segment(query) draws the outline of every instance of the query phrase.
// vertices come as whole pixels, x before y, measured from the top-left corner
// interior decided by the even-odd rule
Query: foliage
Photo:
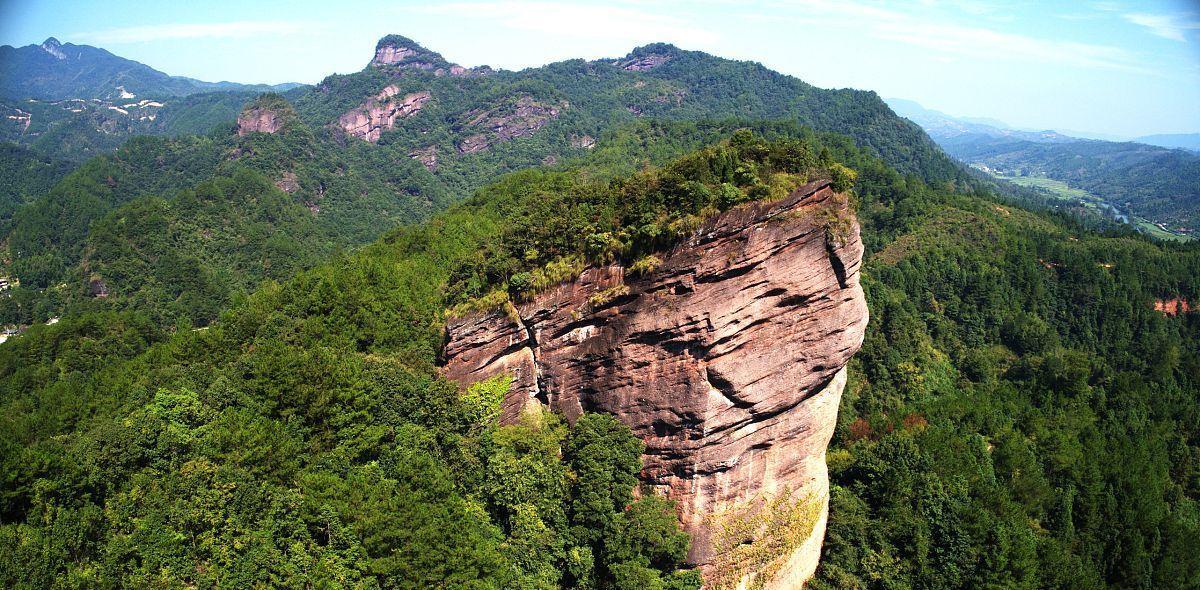
[[[137,305],[115,313],[112,303],[75,300],[60,323],[38,326],[0,347],[0,586],[19,588],[98,586],[208,587],[697,588],[696,573],[677,571],[688,544],[675,527],[670,504],[636,487],[641,443],[612,416],[585,414],[569,427],[554,415],[530,415],[520,425],[498,426],[488,421],[499,386],[476,399],[437,375],[445,309],[456,300],[515,282],[530,288],[605,260],[633,261],[668,246],[706,214],[751,198],[772,198],[772,186],[838,163],[857,172],[854,188],[868,256],[863,272],[873,323],[851,373],[830,458],[832,482],[829,532],[815,588],[1191,587],[1196,581],[1200,357],[1196,314],[1165,318],[1151,307],[1157,297],[1200,298],[1200,248],[1155,243],[1128,233],[1100,236],[1060,218],[1012,207],[937,167],[905,176],[849,138],[821,135],[790,123],[642,123],[612,130],[585,161],[565,157],[561,167],[510,174],[422,225],[394,229],[374,244],[260,286],[230,290],[227,308],[206,329],[166,329]],[[239,202],[235,234],[254,232],[256,206],[274,224],[298,209],[268,183],[293,164],[304,190],[371,186],[395,164],[372,146],[347,144],[342,175],[320,171],[321,149],[303,110],[291,134],[171,140],[197,156],[153,164],[167,139],[137,140],[115,157],[93,161],[46,196],[52,208],[22,210],[12,236],[25,267],[49,295],[64,271],[86,260],[177,283],[188,262],[157,264],[174,253],[195,253],[194,228],[176,209],[223,224],[221,201]],[[240,253],[229,241],[199,248],[210,268],[250,269],[268,244]],[[159,307],[164,293],[132,284],[126,295]],[[698,57],[682,54],[666,63],[683,76]],[[570,62],[546,70],[565,74],[598,65]],[[664,81],[672,70],[657,68],[643,78]],[[241,150],[238,165],[228,164],[226,146]],[[131,251],[157,249],[147,265]]]
[[[1058,180],[1097,195],[1113,205],[1143,217],[1167,222],[1172,228],[1182,226],[1195,230],[1200,224],[1200,156],[1189,151],[1125,142],[1085,141],[1047,143],[966,135],[941,141],[949,153],[967,162],[982,162],[994,169],[1023,176],[1043,176]]]

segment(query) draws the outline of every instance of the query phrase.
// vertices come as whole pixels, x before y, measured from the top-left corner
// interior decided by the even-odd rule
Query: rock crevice
[[[534,403],[546,404],[572,421],[586,410],[613,413],[646,442],[642,482],[676,500],[681,521],[694,540],[688,560],[703,567],[710,588],[733,587],[752,580],[768,589],[798,588],[815,570],[828,502],[825,450],[834,428],[848,361],[861,345],[868,314],[858,275],[863,246],[847,198],[822,181],[807,184],[780,201],[749,203],[709,219],[688,239],[663,255],[663,263],[653,272],[633,279],[620,264],[593,268],[513,309],[476,314],[449,322],[444,372],[463,386],[504,372],[515,379],[502,407],[502,422],[513,423]],[[737,515],[758,514],[767,522],[780,515],[804,513],[808,520],[790,527],[795,539],[766,538],[772,527],[738,531],[749,546],[727,546],[726,539]],[[758,545],[788,548],[765,562],[744,557]],[[623,293],[594,304],[602,293]],[[832,224],[843,230],[836,237],[828,228]]]

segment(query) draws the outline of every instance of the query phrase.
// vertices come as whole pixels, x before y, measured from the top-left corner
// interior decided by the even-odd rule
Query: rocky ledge
[[[591,268],[578,277],[513,308],[461,317],[449,322],[444,373],[463,386],[506,372],[514,378],[503,404],[501,421],[511,423],[539,403],[574,419],[587,410],[614,413],[646,442],[644,484],[676,500],[681,521],[694,540],[688,560],[703,567],[708,589],[756,587],[777,590],[800,587],[816,569],[829,501],[825,453],[834,428],[849,359],[861,345],[868,315],[858,275],[863,250],[856,221],[846,198],[823,181],[808,184],[781,201],[750,203],[707,220],[689,239],[663,255],[657,269],[633,278],[619,265]]]
[[[569,107],[565,101],[555,105],[539,101],[527,94],[520,94],[506,100],[500,104],[487,109],[475,109],[464,114],[462,128],[469,131],[474,130],[482,131],[468,136],[461,141],[458,146],[460,153],[467,154],[487,150],[492,144],[510,141],[517,138],[531,136],[545,125],[559,116],[561,111]]]
[[[359,106],[340,116],[337,123],[347,134],[373,143],[378,141],[383,131],[392,128],[397,120],[415,115],[432,96],[428,91],[414,92],[397,99],[399,88],[394,85],[389,85],[378,94],[372,97]]]

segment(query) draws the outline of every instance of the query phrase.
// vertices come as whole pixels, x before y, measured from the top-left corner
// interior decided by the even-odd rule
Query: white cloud
[[[503,0],[483,2],[460,2],[409,9],[464,18],[489,19],[506,28],[572,38],[597,39],[623,43],[629,45],[654,41],[667,41],[695,48],[711,45],[721,39],[718,34],[693,24],[679,17],[649,12],[635,8],[584,4],[561,4],[541,1],[519,0]]]
[[[830,24],[849,25],[875,38],[920,47],[954,57],[970,57],[978,60],[1015,61],[1026,63],[1051,63],[1069,66],[1120,70],[1147,73],[1132,53],[1121,47],[1043,38],[977,26],[959,24],[949,19],[920,15],[883,8],[879,4],[856,2],[852,0],[791,0],[775,3],[778,10],[798,10],[808,18],[820,15]]]
[[[1168,39],[1181,42],[1186,42],[1186,34],[1191,31],[1200,30],[1200,22],[1173,15],[1142,13],[1126,13],[1121,15],[1125,20],[1148,29],[1155,35]]]
[[[311,30],[312,26],[307,23],[280,21],[237,21],[222,23],[179,23],[119,28],[92,32],[78,33],[72,37],[84,41],[106,44],[135,43],[179,39],[216,38],[240,38],[264,35],[284,35],[301,33]]]

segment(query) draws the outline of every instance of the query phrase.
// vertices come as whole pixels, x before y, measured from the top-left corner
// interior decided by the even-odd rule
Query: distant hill
[[[989,137],[1011,138],[1044,143],[1073,142],[1076,138],[1065,135],[1052,130],[1039,131],[1015,130],[1003,122],[988,118],[955,117],[935,110],[928,109],[916,102],[902,99],[888,98],[886,102],[897,114],[919,124],[935,141],[945,138],[971,134]]]
[[[135,61],[117,56],[103,49],[86,45],[64,44],[52,37],[39,45],[29,45],[18,48],[8,45],[0,46],[0,97],[15,99],[61,100],[78,99],[126,100],[136,98],[161,99],[217,90],[268,91],[283,91],[299,85],[293,83],[277,85],[250,85],[227,82],[205,82],[189,78],[172,76]]]
[[[946,152],[962,161],[995,174],[1049,178],[1089,192],[1118,208],[1180,233],[1200,232],[1200,154],[1174,147],[1187,147],[1189,140],[1200,146],[1200,135],[1149,136],[1136,142],[1117,142],[1078,138],[1052,131],[1030,132],[988,125],[926,109],[916,102],[889,98],[888,104],[900,114],[920,125]]]
[[[1157,146],[1172,148],[1180,148],[1200,152],[1200,133],[1192,133],[1188,134],[1165,134],[1149,135],[1136,138],[1134,141]]]
[[[274,85],[249,85],[230,82],[207,82],[184,77],[171,76],[140,63],[114,55],[106,50],[85,45],[63,44],[52,37],[40,45],[0,47],[0,139],[24,145],[46,156],[78,162],[95,155],[111,152],[134,134],[154,135],[209,132],[217,124],[233,121],[243,104],[259,92],[291,90],[301,85],[293,83]]]

